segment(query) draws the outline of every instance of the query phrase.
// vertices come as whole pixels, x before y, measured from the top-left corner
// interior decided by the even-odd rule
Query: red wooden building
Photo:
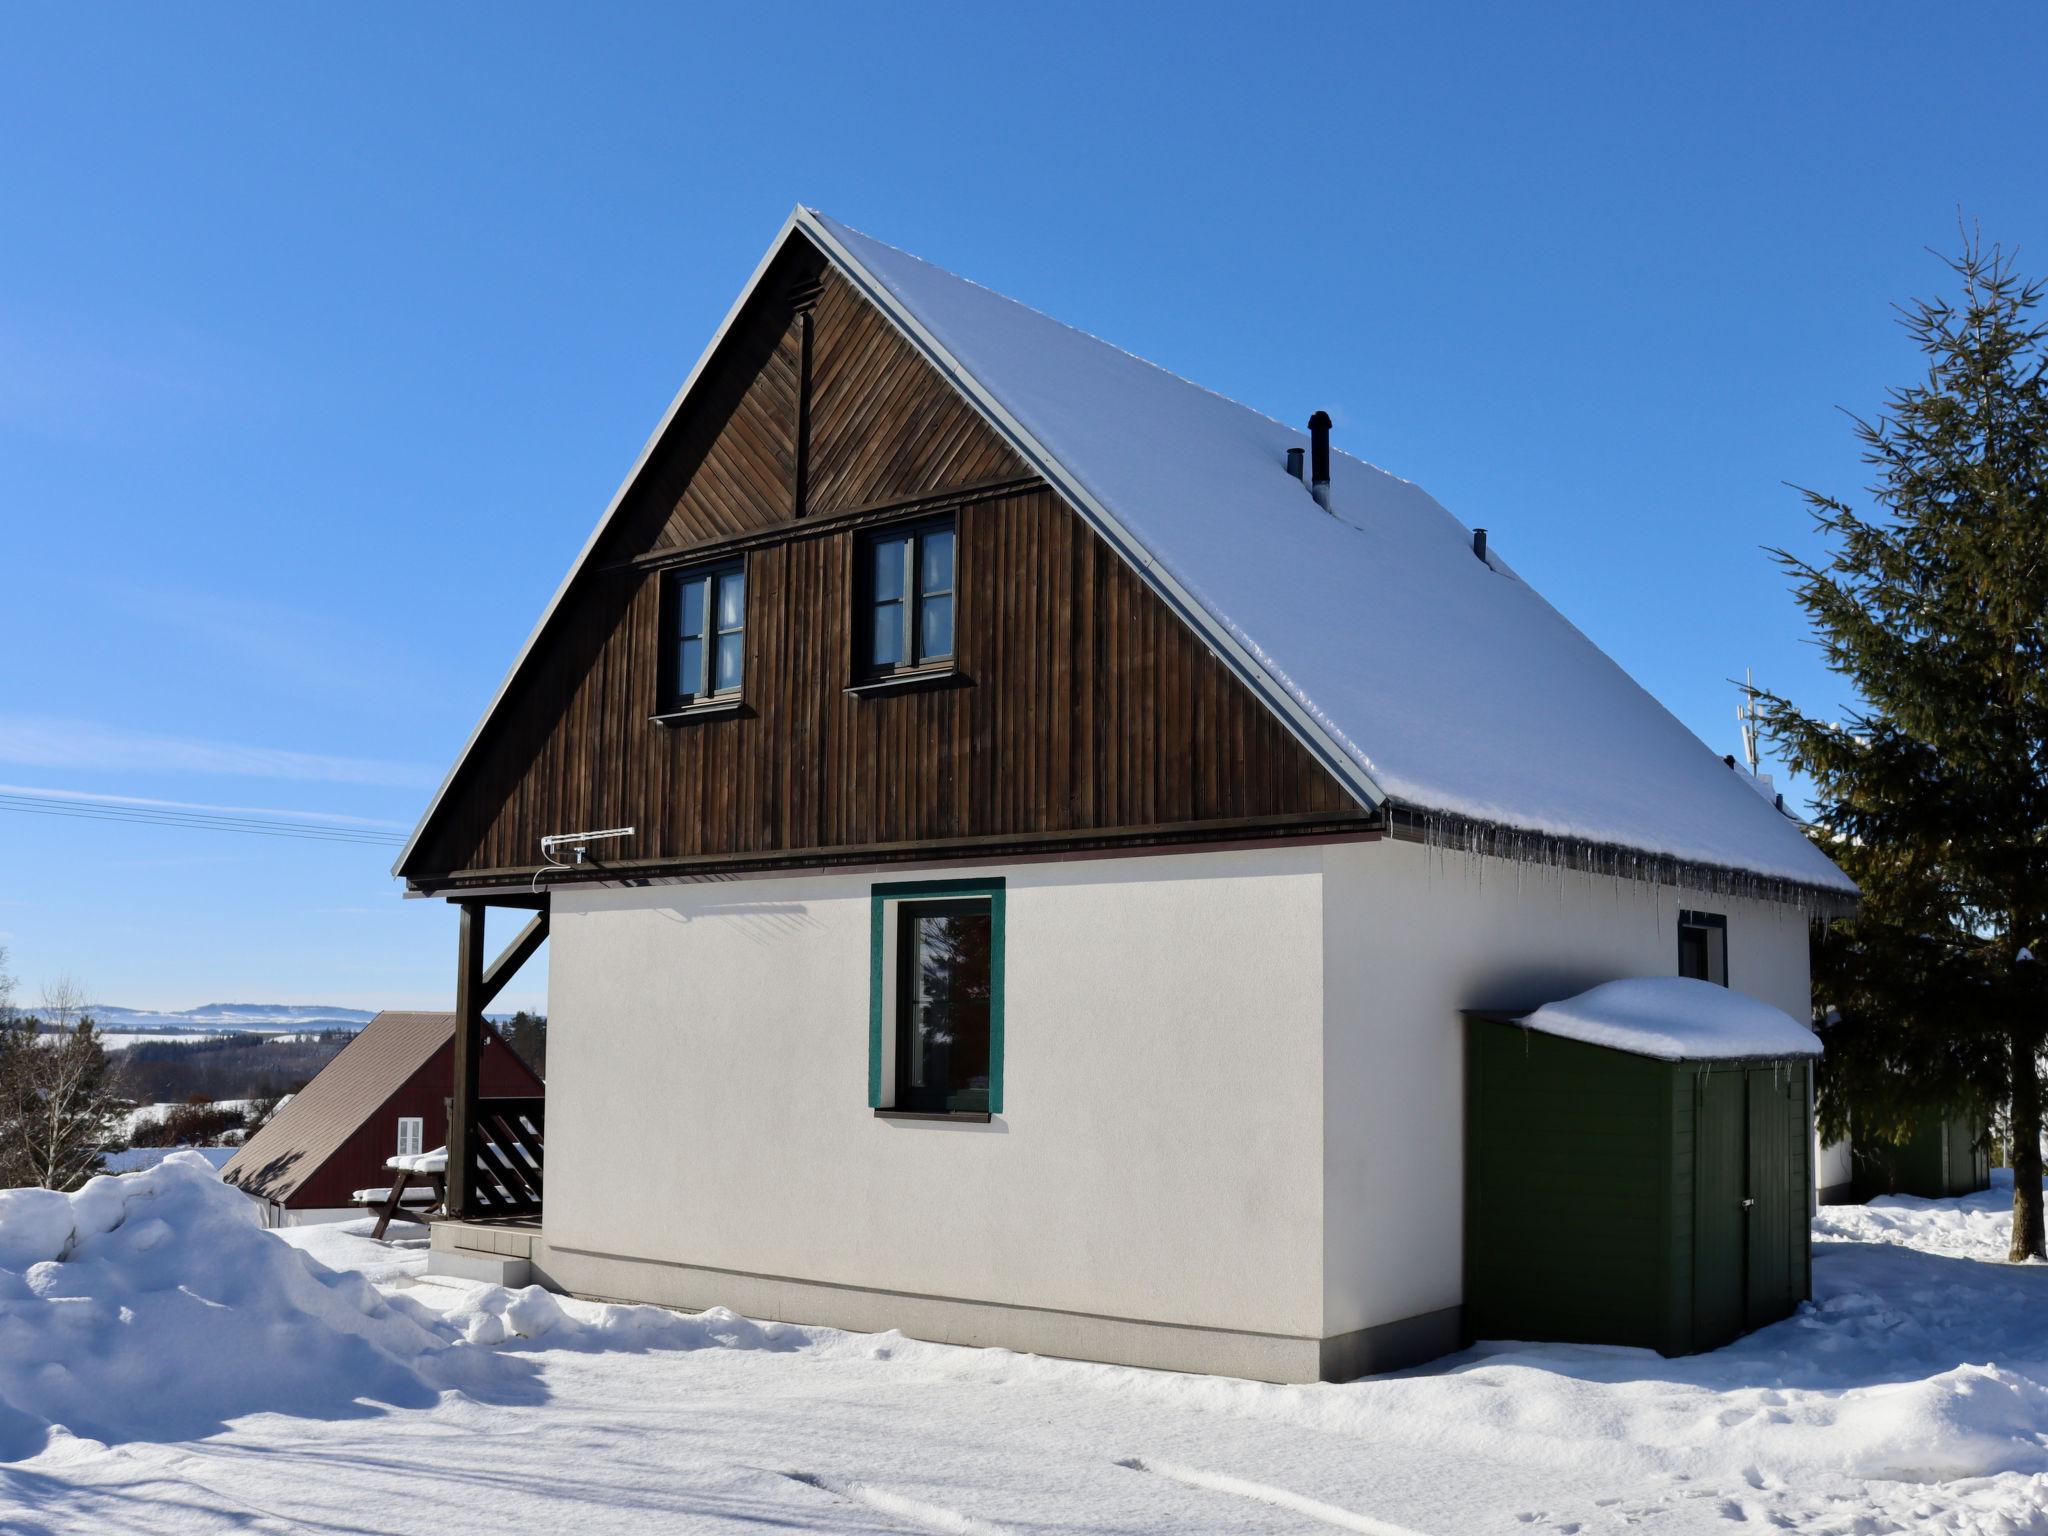
[[[349,1219],[364,1213],[353,1201],[355,1191],[389,1186],[391,1176],[385,1160],[396,1154],[428,1151],[447,1144],[449,1099],[453,1088],[454,1013],[386,1012],[378,1014],[301,1092],[291,1098],[222,1170],[222,1178],[263,1203],[268,1226]],[[487,1023],[480,1063],[482,1093],[501,1100],[539,1098],[543,1083]]]

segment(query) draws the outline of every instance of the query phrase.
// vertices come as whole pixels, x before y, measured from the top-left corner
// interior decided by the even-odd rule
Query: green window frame
[[[876,883],[871,889],[871,925],[868,1102],[871,1109],[886,1113],[895,1108],[896,1084],[885,1071],[885,1063],[892,1054],[903,1000],[903,985],[888,965],[891,925],[900,930],[904,916],[941,904],[985,902],[990,918],[990,993],[988,1013],[988,1085],[986,1113],[991,1116],[1004,1113],[1004,1074],[1006,913],[1006,881],[997,878]],[[904,961],[900,941],[897,947],[898,970]]]

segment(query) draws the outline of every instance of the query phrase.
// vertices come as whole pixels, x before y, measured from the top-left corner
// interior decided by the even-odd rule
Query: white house
[[[1522,1011],[1614,978],[1694,973],[1808,1017],[1808,920],[1853,901],[1854,887],[1782,817],[1423,490],[1330,446],[1327,416],[1295,430],[805,208],[793,213],[623,483],[396,865],[412,892],[464,905],[458,1011],[472,1020],[543,937],[551,942],[545,1202],[538,1221],[490,1222],[456,1170],[434,1262],[462,1273],[531,1274],[566,1291],[1157,1366],[1306,1381],[1411,1363],[1462,1340],[1465,1010]],[[487,966],[482,929],[491,905],[534,912],[502,961]],[[456,1146],[479,1106],[458,1041]]]

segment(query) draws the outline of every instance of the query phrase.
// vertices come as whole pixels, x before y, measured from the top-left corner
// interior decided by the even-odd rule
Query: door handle
[[[1741,1207],[1746,1211],[1751,1209],[1755,1204],[1754,1198],[1746,1198],[1741,1201]]]

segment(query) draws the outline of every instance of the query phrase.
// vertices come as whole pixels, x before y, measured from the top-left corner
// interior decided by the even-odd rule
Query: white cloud
[[[439,776],[420,764],[183,738],[89,722],[45,717],[0,715],[0,761],[35,767],[67,769],[109,769],[184,772],[280,780],[313,781],[431,790]]]

